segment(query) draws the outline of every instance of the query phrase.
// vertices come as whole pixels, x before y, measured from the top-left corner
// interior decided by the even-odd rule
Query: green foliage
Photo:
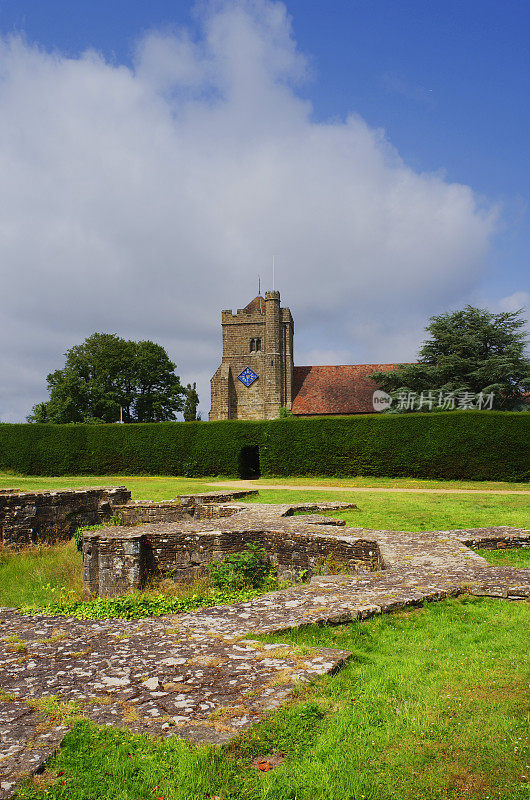
[[[123,339],[113,334],[95,333],[79,345],[67,350],[65,367],[47,375],[47,387],[51,397],[47,402],[37,404],[28,418],[29,423],[110,423],[119,421],[122,408],[124,422],[145,422],[175,419],[175,415],[182,407],[184,390],[175,372],[176,366],[169,358],[163,347],[151,341],[136,342]]]
[[[421,346],[418,363],[402,365],[397,371],[372,373],[374,380],[395,398],[399,392],[408,391],[419,393],[431,390],[441,390],[445,393],[464,390],[474,393],[494,394],[494,408],[505,410],[521,410],[528,407],[522,402],[524,393],[530,391],[530,361],[525,355],[526,336],[524,332],[525,320],[521,317],[522,311],[493,314],[486,310],[468,306],[462,310],[433,317],[426,329],[432,336]]]
[[[260,451],[261,475],[320,475],[339,476],[360,475],[448,479],[524,481],[530,474],[530,466],[527,442],[530,435],[530,415],[513,413],[469,411],[399,416],[376,415],[336,418],[287,419],[268,424]]]
[[[530,469],[527,443],[530,437],[530,415],[505,412],[468,411],[433,414],[389,415],[380,414],[335,418],[290,418],[264,422],[222,421],[197,424],[167,423],[128,425],[49,425],[0,424],[0,469],[35,475],[124,475],[129,474],[178,475],[192,477],[223,475],[238,477],[238,458],[243,447],[259,445],[261,474],[265,476],[327,475],[336,477],[360,475],[468,480],[528,480]]]
[[[276,577],[269,564],[265,552],[258,543],[250,543],[244,551],[227,555],[221,561],[214,561],[209,564],[209,573],[211,585],[220,589],[236,589],[251,588],[255,589],[263,588],[269,583],[271,590],[276,585]]]
[[[78,552],[82,552],[83,534],[85,531],[99,529],[104,527],[103,523],[91,525],[81,526],[76,529],[74,533],[74,541],[76,548]]]
[[[196,382],[192,384],[187,384],[185,391],[185,400],[183,412],[184,420],[187,421],[197,421],[197,410],[199,402],[199,396],[196,389]]]
[[[159,616],[190,611],[199,608],[245,602],[259,595],[264,589],[238,589],[225,590],[211,589],[204,593],[196,593],[186,597],[174,597],[163,594],[133,593],[127,595],[108,598],[99,597],[85,601],[77,599],[72,592],[50,591],[51,601],[38,605],[29,605],[21,607],[21,613],[28,614],[43,613],[53,616],[65,616],[83,619],[101,619],[112,618],[135,619],[152,616]]]

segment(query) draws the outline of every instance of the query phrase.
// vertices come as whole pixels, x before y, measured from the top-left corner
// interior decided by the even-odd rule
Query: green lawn
[[[43,489],[53,489],[69,487],[112,485],[125,485],[132,490],[134,499],[169,499],[179,493],[215,490],[211,483],[225,482],[233,479],[218,476],[209,478],[196,479],[166,476],[139,476],[135,475],[103,476],[28,476],[15,473],[0,472],[0,488],[19,487],[24,490]],[[329,486],[391,488],[431,489],[509,490],[530,492],[530,483],[481,481],[446,481],[360,476],[346,479],[324,477],[264,478],[252,483],[249,488],[259,488],[268,484],[324,487]]]
[[[82,561],[72,539],[67,543],[50,546],[37,546],[25,551],[15,552],[0,549],[0,606],[17,607],[24,605],[46,605],[57,591],[62,589],[73,592],[78,597],[82,597]]]
[[[256,502],[286,503],[293,502],[342,500],[355,503],[358,509],[331,514],[345,519],[347,526],[380,529],[418,531],[497,526],[530,527],[530,496],[516,495],[464,495],[369,493],[362,494],[334,492],[320,493],[316,490],[299,491],[261,489]]]
[[[115,486],[124,485],[131,490],[134,499],[140,500],[144,499],[156,501],[170,499],[179,494],[214,491],[213,487],[197,479],[161,476],[63,476],[56,477],[42,476],[26,476],[15,473],[0,472],[0,488],[19,488],[25,491],[83,487],[92,486]]]
[[[45,774],[34,779],[16,795],[21,800],[152,800],[394,800],[529,800],[530,784],[528,743],[529,721],[529,605],[489,599],[462,598],[335,628],[311,627],[265,639],[314,646],[340,647],[353,651],[353,656],[341,671],[300,688],[294,700],[224,748],[198,747],[173,739],[151,739],[83,722],[78,723]],[[251,767],[252,758],[282,752],[285,761],[273,771],[261,773]]]
[[[361,476],[344,478],[326,477],[298,477],[264,477],[256,481],[252,481],[252,485],[258,488],[270,484],[281,485],[313,486],[317,487],[342,486],[346,488],[363,487],[386,488],[435,489],[439,490],[451,489],[513,491],[530,491],[530,484],[526,482],[437,480],[431,479],[396,478]],[[231,479],[214,478],[215,481],[229,480]]]
[[[488,549],[477,549],[476,552],[484,558],[492,565],[508,566],[518,568],[530,568],[530,547],[525,548],[505,549],[494,550]]]

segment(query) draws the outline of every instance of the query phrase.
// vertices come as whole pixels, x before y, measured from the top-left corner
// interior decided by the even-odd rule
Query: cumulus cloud
[[[296,322],[296,361],[300,364],[319,354],[344,362],[405,360],[414,356],[420,322],[468,294],[477,284],[495,225],[495,209],[483,208],[470,187],[447,182],[440,173],[419,174],[406,165],[384,135],[354,113],[342,121],[318,122],[299,88],[310,75],[307,59],[299,52],[284,4],[263,0],[234,0],[201,6],[198,31],[152,32],[139,41],[133,66],[110,63],[95,51],[73,58],[31,46],[17,36],[0,41],[0,259],[2,277],[0,317],[0,420],[22,420],[34,402],[45,398],[45,374],[62,365],[64,351],[95,331],[114,332],[129,338],[151,338],[165,345],[185,380],[198,380],[203,412],[209,408],[209,379],[220,359],[220,308],[243,307],[256,293],[258,272],[267,288],[272,253],[277,255],[277,284]]]

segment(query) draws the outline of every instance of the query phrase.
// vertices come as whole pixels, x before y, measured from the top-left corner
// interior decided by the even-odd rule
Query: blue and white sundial
[[[238,377],[238,378],[247,388],[251,386],[258,378],[258,376],[251,368],[247,367],[243,371]]]

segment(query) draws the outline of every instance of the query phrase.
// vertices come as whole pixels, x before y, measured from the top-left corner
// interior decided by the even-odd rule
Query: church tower
[[[223,348],[222,363],[211,380],[211,403],[210,420],[234,419],[258,420],[278,418],[282,407],[291,410],[293,389],[293,348],[294,324],[290,309],[280,307],[280,293],[276,291],[266,292],[264,299],[260,294],[244,308],[234,313],[230,310],[222,311],[222,334]]]

